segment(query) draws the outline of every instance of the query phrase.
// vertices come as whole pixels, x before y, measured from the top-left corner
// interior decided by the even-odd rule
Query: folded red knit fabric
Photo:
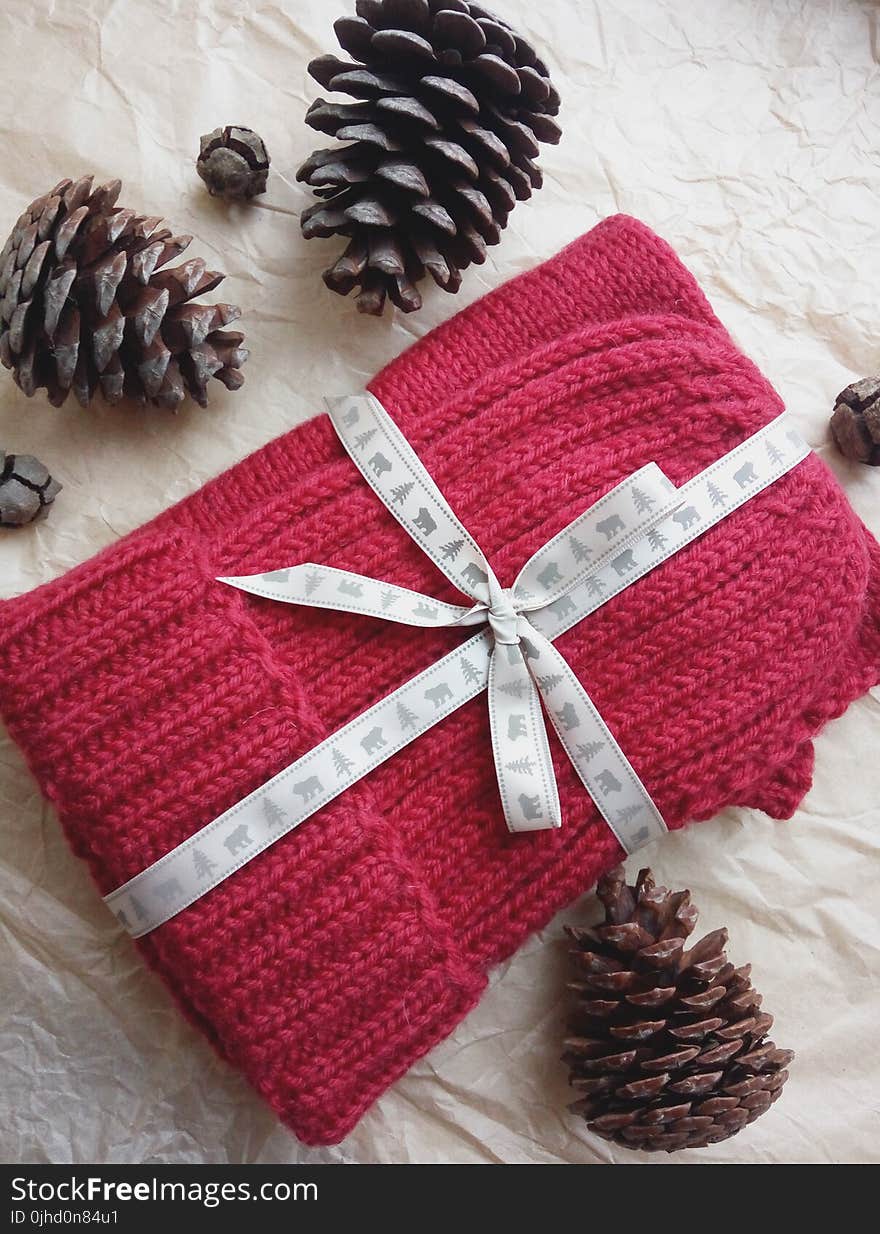
[[[308,560],[374,575],[457,602],[461,598],[368,490],[323,415],[274,442],[68,576],[0,606],[0,709],[79,855],[86,859],[103,894],[132,877],[347,721],[462,640],[461,631],[418,631],[361,617],[272,604],[213,581]],[[306,1143],[335,1142],[412,1062],[450,1031],[481,995],[488,971],[619,858],[620,851],[558,747],[553,755],[565,820],[561,830],[510,836],[504,825],[492,763],[485,698],[479,696],[138,944],[188,1015]],[[683,483],[779,413],[781,401],[720,325],[691,277],[664,243],[631,218],[607,220],[546,264],[492,293],[419,342],[371,383],[507,586],[526,558],[604,492],[653,459],[676,484]],[[820,459],[812,457],[562,637],[557,645],[583,682],[672,828],[736,803],[788,817],[810,784],[814,732],[880,679],[880,551]]]

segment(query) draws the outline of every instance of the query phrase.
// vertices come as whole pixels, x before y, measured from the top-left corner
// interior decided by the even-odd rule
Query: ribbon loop
[[[507,826],[512,833],[558,828],[561,824],[561,810],[539,692],[526,661],[526,642],[504,644],[496,640],[491,655],[488,684],[488,697],[493,754],[502,805]]]
[[[407,440],[376,398],[368,393],[326,400],[329,415],[344,447],[364,478],[386,507],[440,570],[459,590],[479,603],[488,605],[490,568],[482,551],[454,513]]]

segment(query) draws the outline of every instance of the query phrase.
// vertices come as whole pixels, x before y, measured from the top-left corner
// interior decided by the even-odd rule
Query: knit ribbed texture
[[[103,894],[124,882],[462,639],[456,631],[418,631],[350,615],[279,605],[215,583],[214,576],[252,573],[310,559],[380,577],[454,601],[461,599],[365,486],[323,416],[275,441],[88,564],[0,608],[0,711]],[[138,945],[185,1010],[306,1143],[335,1142],[411,1063],[449,1032],[481,995],[487,971],[620,858],[620,850],[557,747],[553,755],[565,819],[562,830],[510,837],[498,801],[484,697],[469,703]],[[693,280],[665,244],[636,221],[618,216],[435,330],[381,373],[370,387],[398,422],[506,585],[529,555],[617,482],[652,459],[681,484],[778,414],[781,401],[720,326]],[[584,683],[672,828],[738,803],[788,817],[810,785],[814,732],[880,679],[880,548],[857,520],[826,466],[814,456],[558,640],[560,649]]]

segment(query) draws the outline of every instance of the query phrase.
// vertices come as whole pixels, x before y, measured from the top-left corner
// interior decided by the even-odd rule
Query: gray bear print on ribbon
[[[421,507],[414,521],[415,526],[427,536],[432,534],[436,529],[436,523],[428,511],[425,507]]]
[[[385,746],[386,742],[383,736],[381,727],[376,726],[362,739],[361,744],[366,754],[371,755]]]
[[[317,775],[312,775],[303,781],[294,784],[293,790],[302,797],[304,801],[310,801],[320,794],[323,790],[321,782]]]
[[[372,469],[374,474],[378,477],[387,472],[391,472],[391,462],[380,452],[378,452],[369,459],[369,465]]]
[[[623,519],[620,515],[615,514],[598,523],[597,528],[609,541],[619,535],[624,529],[625,525]]]
[[[686,530],[699,521],[700,515],[694,506],[690,505],[675,512],[672,517],[682,528]]]
[[[756,482],[757,477],[754,466],[751,462],[747,462],[734,473],[734,479],[742,489]]]
[[[224,845],[232,856],[236,855],[243,849],[248,847],[252,842],[247,829],[245,825],[241,824],[234,829],[224,840]]]
[[[522,792],[518,797],[518,801],[524,818],[529,821],[537,820],[543,816],[540,800],[539,796],[530,796]]]
[[[444,702],[451,701],[453,697],[451,689],[448,683],[443,682],[434,687],[429,688],[425,690],[425,697],[433,703],[436,709],[441,707]]]
[[[181,885],[176,877],[172,877],[156,885],[155,891],[160,901],[166,904],[170,903],[176,900],[181,894]]]

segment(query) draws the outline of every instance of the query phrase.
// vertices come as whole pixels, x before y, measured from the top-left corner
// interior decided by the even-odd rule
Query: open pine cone
[[[407,313],[422,306],[417,285],[427,272],[445,291],[458,291],[464,267],[485,261],[487,245],[496,244],[517,200],[526,200],[543,181],[535,161],[540,142],[557,143],[559,98],[545,65],[529,44],[502,21],[469,0],[356,0],[356,17],[341,17],[334,26],[340,44],[356,62],[325,55],[310,62],[309,72],[324,88],[354,96],[356,103],[332,103],[319,98],[305,116],[309,126],[351,144],[315,151],[297,172],[323,200],[303,212],[301,223],[304,237],[343,235],[350,239],[343,255],[323,274],[326,285],[344,296],[358,286],[357,307],[364,312],[381,315],[386,297]]]
[[[161,219],[114,207],[122,184],[117,180],[92,190],[92,177],[62,181],[23,212],[0,254],[0,360],[28,397],[44,386],[53,405],[61,405],[72,390],[82,406],[87,406],[98,388],[110,404],[126,397],[175,410],[188,393],[204,407],[209,379],[215,377],[231,390],[244,383],[239,368],[248,357],[242,334],[221,329],[240,315],[239,308],[226,304],[192,304],[193,298],[215,289],[225,276],[196,258],[170,269],[165,266],[191,243],[191,236],[176,236],[160,226]]]
[[[655,886],[650,870],[641,870],[634,888],[626,884],[622,866],[602,878],[596,891],[606,910],[605,923],[592,929],[567,928],[578,979],[570,984],[575,998],[564,1060],[571,1065],[571,1082],[584,1096],[572,1107],[596,1134],[631,1149],[666,1151],[705,1146],[725,1140],[765,1112],[781,1092],[793,1054],[764,1039],[774,1020],[759,1010],[761,998],[749,984],[750,966],[735,968],[726,958],[727,930],[715,930],[687,950],[684,942],[694,929],[698,913],[687,890],[673,893]]]

